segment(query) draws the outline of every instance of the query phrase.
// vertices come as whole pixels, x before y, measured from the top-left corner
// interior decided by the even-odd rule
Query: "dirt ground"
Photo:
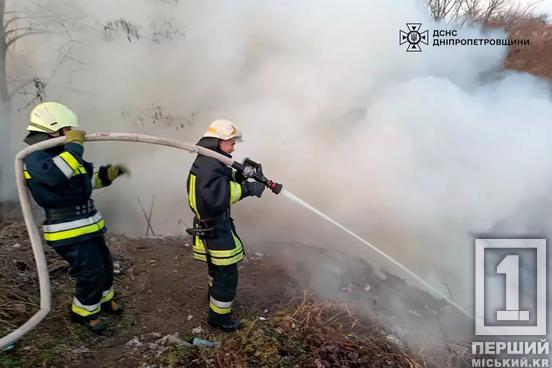
[[[171,240],[155,239],[140,239],[142,240],[120,242],[120,254],[124,254],[123,267],[127,269],[118,286],[119,300],[127,307],[127,312],[123,320],[107,321],[123,328],[115,328],[109,345],[102,349],[85,354],[78,359],[77,367],[104,366],[133,367],[139,366],[142,359],[142,349],[129,350],[126,343],[135,337],[151,334],[165,336],[178,332],[184,336],[191,336],[194,329],[202,329],[204,333],[195,333],[199,336],[217,332],[206,325],[207,311],[207,271],[205,265],[192,259],[190,255],[190,239]],[[236,316],[257,314],[262,315],[264,310],[272,305],[286,303],[292,296],[293,281],[279,265],[265,263],[251,259],[241,266],[239,295],[235,304]]]
[[[142,361],[142,349],[129,349],[127,343],[135,337],[146,336],[164,336],[176,333],[192,336],[191,331],[197,328],[197,336],[216,332],[205,323],[207,315],[207,271],[205,265],[191,259],[190,239],[140,239],[134,240],[119,236],[109,236],[109,243],[116,260],[121,264],[122,272],[115,280],[117,298],[127,309],[122,317],[110,316],[105,318],[110,330],[106,336],[96,337],[87,333],[76,325],[71,325],[66,319],[73,289],[73,282],[69,277],[66,263],[47,247],[47,251],[53,291],[53,310],[34,332],[18,344],[15,356],[22,358],[20,364],[25,363],[25,351],[35,352],[35,338],[58,338],[58,330],[65,330],[78,342],[66,341],[71,346],[72,354],[62,354],[63,361],[49,360],[50,366],[99,367],[137,367]],[[250,258],[242,264],[239,297],[235,305],[235,312],[238,317],[246,309],[248,315],[259,313],[273,305],[286,302],[292,297],[293,281],[277,264],[261,266],[261,261]],[[3,230],[11,236],[1,238],[3,249],[8,249],[10,253],[6,258],[20,271],[25,271],[21,275],[34,272],[28,241],[25,237],[24,226],[20,223],[3,225]],[[17,298],[30,300],[23,308],[27,313],[38,304],[37,293],[27,282],[38,288],[34,275],[17,281],[18,277],[6,282],[18,287],[23,283],[27,293]],[[4,300],[0,309],[0,315],[17,318],[12,321],[0,320],[1,332],[6,332],[29,317],[28,313],[23,314],[21,308],[15,311],[9,310],[10,300]]]
[[[206,324],[207,310],[207,272],[205,264],[191,259],[190,238],[152,238],[130,239],[123,236],[109,235],[108,240],[116,261],[121,264],[122,272],[115,280],[117,298],[126,308],[124,315],[103,317],[111,330],[104,336],[93,336],[79,326],[70,323],[67,317],[74,285],[68,274],[66,263],[46,247],[53,293],[53,310],[37,329],[20,341],[11,354],[0,353],[0,367],[144,367],[224,366],[206,358],[200,363],[197,357],[205,354],[195,350],[192,357],[184,356],[191,353],[173,349],[174,345],[185,344],[198,337],[232,346],[232,336],[212,329]],[[416,366],[445,366],[438,363],[456,359],[450,350],[459,346],[455,341],[444,344],[445,329],[435,314],[445,310],[444,305],[425,293],[406,285],[402,280],[387,274],[383,279],[364,261],[323,249],[288,243],[273,247],[268,254],[252,251],[240,265],[240,283],[234,311],[251,328],[260,329],[273,347],[273,320],[291,305],[299,305],[307,290],[314,299],[323,303],[329,300],[339,305],[350,325],[339,334],[344,346],[348,346],[358,325],[380,337],[370,337],[374,348],[383,360],[379,345],[384,343],[385,351],[424,351],[423,362]],[[24,225],[19,222],[4,222],[0,227],[0,259],[5,261],[6,277],[0,280],[0,294],[8,296],[0,305],[0,331],[3,335],[26,320],[38,309],[38,284]],[[329,264],[331,268],[321,271],[330,277],[325,280],[312,272],[311,264]],[[382,367],[402,367],[388,358]],[[406,310],[397,303],[397,294],[409,306]],[[447,348],[431,352],[436,341]],[[280,364],[248,365],[242,366],[299,366]],[[321,326],[337,320],[335,316],[322,321]],[[320,367],[333,365],[322,362],[311,365]],[[425,345],[412,344],[413,340],[426,341]],[[261,338],[249,333],[252,343]],[[19,294],[12,295],[5,290],[19,290]],[[326,294],[329,288],[336,292],[331,297]],[[310,308],[323,310],[314,302]],[[335,330],[319,332],[336,335]],[[423,336],[418,331],[422,325],[425,331]],[[376,354],[372,351],[364,353],[367,357]],[[348,354],[359,354],[351,348]],[[310,352],[313,347],[303,347]]]

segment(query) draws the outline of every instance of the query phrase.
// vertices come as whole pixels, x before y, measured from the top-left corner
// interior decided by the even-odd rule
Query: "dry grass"
[[[0,275],[0,334],[4,334],[10,330],[16,328],[38,310],[40,302],[38,290],[39,290],[38,276],[30,243],[25,226],[21,221],[5,221],[0,224],[0,267],[3,271]],[[51,248],[45,247],[45,251],[51,278],[55,280],[59,276],[66,273],[68,267],[67,263],[57,256]]]
[[[38,327],[17,343],[15,351],[9,354],[0,352],[0,368],[72,367],[78,356],[89,347],[109,343],[109,337],[94,337],[81,327],[71,323],[68,317],[68,308],[74,289],[74,283],[68,273],[68,264],[49,247],[45,245],[45,249],[53,295],[52,309],[46,318]],[[5,335],[21,325],[39,310],[40,301],[38,277],[30,243],[24,223],[16,220],[6,220],[0,223],[0,289],[0,337]]]
[[[8,222],[5,222],[0,225],[0,268],[4,271],[0,273],[0,333],[4,334],[10,330],[17,328],[30,312],[38,310],[39,301],[36,296],[35,287],[37,284],[36,268],[32,261],[32,254],[29,258],[29,241],[25,238],[27,234],[21,224]]]
[[[355,318],[346,305],[325,301],[318,301],[306,291],[302,300],[292,302],[275,313],[265,321],[261,321],[255,316],[243,319],[244,325],[241,330],[222,339],[221,346],[213,349],[183,348],[169,350],[150,363],[173,367],[304,367],[308,368],[335,367],[366,367],[379,368],[400,367],[415,368],[430,367],[421,357],[403,347],[398,346],[386,337],[386,333],[378,324]]]
[[[522,14],[510,13],[490,19],[485,26],[492,28],[504,28],[508,34],[508,38],[512,40],[529,40],[529,45],[517,45],[509,47],[507,57],[504,63],[505,68],[517,71],[530,73],[546,79],[552,79],[552,25],[545,17],[528,14]]]
[[[22,222],[14,220],[6,220],[0,224],[0,275],[0,335],[4,336],[24,323],[35,313],[39,310],[40,303],[38,277],[30,244],[25,226]],[[43,329],[43,325],[31,333],[31,337],[27,339],[23,350],[19,349],[12,354],[0,354],[0,366],[11,367],[31,367],[40,366],[65,355],[67,345],[59,331],[66,331],[70,326],[62,326],[57,322],[66,320],[60,311],[55,310],[48,317],[49,322],[56,326],[54,330]],[[59,278],[62,274],[66,274],[67,264],[55,255],[51,249],[45,248],[52,280],[57,286],[61,283],[70,284],[69,277]]]

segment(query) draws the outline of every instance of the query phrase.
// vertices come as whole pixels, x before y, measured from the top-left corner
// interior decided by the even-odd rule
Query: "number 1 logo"
[[[546,335],[546,239],[476,239],[475,266],[475,297],[475,325],[476,335],[506,335],[510,336],[535,335]],[[503,299],[497,303],[503,307],[495,309],[496,315],[485,315],[485,311],[493,308],[487,308],[489,294],[485,291],[487,278],[496,277],[496,275],[504,275],[502,284],[503,292],[497,295],[504,295]],[[520,285],[520,254],[527,250],[536,250],[535,285]],[[533,310],[537,316],[531,317],[531,310],[520,309],[520,292],[532,289],[536,292],[536,304]],[[485,256],[493,253],[508,252],[494,268],[489,268]],[[532,319],[536,324],[529,324]],[[529,272],[533,269],[524,271]]]

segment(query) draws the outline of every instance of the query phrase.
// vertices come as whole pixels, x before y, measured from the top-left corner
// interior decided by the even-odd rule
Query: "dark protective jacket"
[[[206,261],[218,266],[225,266],[234,264],[242,260],[244,255],[243,246],[241,240],[237,234],[230,212],[230,206],[249,195],[246,185],[243,185],[244,178],[238,173],[216,159],[198,154],[190,170],[187,183],[189,205],[195,215],[194,220],[194,227],[209,227],[214,229],[212,234],[202,238],[194,236],[193,254],[195,259]],[[210,149],[231,158],[231,156],[218,149],[218,139],[207,137],[200,140],[197,145]]]
[[[103,234],[106,230],[102,216],[94,207],[91,197],[92,190],[110,185],[107,175],[107,166],[102,166],[97,172],[93,172],[93,165],[83,159],[83,146],[78,143],[72,142],[55,148],[33,152],[24,159],[24,174],[28,188],[38,205],[45,209],[46,219],[43,227],[45,240],[52,246],[59,246],[80,241]],[[30,133],[24,141],[30,145],[49,138],[47,134],[41,133]]]

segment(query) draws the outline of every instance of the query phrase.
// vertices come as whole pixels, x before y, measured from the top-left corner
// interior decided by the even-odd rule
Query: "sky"
[[[543,1],[537,3],[535,7],[535,13],[545,13],[549,15],[552,19],[552,0],[541,0]],[[520,4],[529,4],[529,5],[534,3],[534,1],[528,0],[518,0]]]

